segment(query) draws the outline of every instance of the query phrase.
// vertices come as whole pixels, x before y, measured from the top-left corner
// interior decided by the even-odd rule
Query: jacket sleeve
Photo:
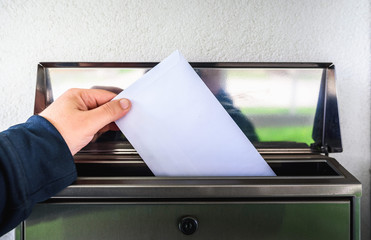
[[[77,178],[77,174],[73,158],[66,143],[54,126],[41,116],[33,116],[25,123],[14,126],[5,131],[0,133],[0,236],[15,228],[19,223],[30,215],[32,207],[38,202],[46,200],[60,191],[72,183]]]

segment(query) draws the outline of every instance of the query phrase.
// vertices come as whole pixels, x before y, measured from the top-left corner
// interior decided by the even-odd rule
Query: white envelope
[[[275,176],[275,174],[237,125],[210,91],[190,65],[179,52],[176,51],[123,91],[115,98],[129,98],[132,103],[132,108],[128,114],[115,122],[127,138],[151,170],[157,176]]]

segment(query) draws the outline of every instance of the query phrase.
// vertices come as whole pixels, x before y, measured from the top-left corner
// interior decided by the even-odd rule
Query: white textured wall
[[[195,0],[185,1],[117,1],[14,1],[0,0],[0,131],[13,124],[25,121],[33,113],[33,106],[37,63],[41,61],[159,61],[178,48],[189,61],[295,61],[334,62],[336,67],[341,124],[344,152],[334,156],[363,183],[362,216],[362,231],[363,239],[369,239],[370,215],[370,115],[370,2],[366,0],[356,0],[268,1],[234,1],[230,0],[218,1]]]

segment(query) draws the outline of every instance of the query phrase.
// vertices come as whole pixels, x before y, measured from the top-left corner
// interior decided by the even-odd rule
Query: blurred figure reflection
[[[195,69],[195,70],[217,99],[232,118],[244,133],[248,139],[252,142],[258,142],[259,140],[254,127],[250,120],[236,107],[234,106],[232,98],[225,90],[226,79],[225,72],[217,69]]]

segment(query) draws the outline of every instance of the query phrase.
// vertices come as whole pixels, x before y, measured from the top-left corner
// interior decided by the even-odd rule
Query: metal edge
[[[34,114],[38,114],[39,113],[44,109],[46,108],[46,96],[42,94],[44,93],[42,92],[46,92],[45,75],[45,70],[42,64],[40,62],[37,67],[37,77],[36,81],[35,98],[34,110]]]
[[[329,151],[326,140],[325,135],[326,137],[326,115],[327,107],[328,89],[328,72],[326,68],[324,71],[324,85],[323,108],[323,120],[322,132],[322,136],[321,143],[322,143],[321,147],[321,151],[325,153],[326,156],[328,156],[329,152],[327,151]]]
[[[331,67],[334,63],[324,62],[317,63],[315,62],[189,62],[194,67],[217,67],[224,68],[222,67],[233,68],[327,68]],[[108,68],[127,67],[134,68],[153,67],[160,62],[39,62],[46,68],[93,68],[97,67],[104,68]]]
[[[75,158],[80,159],[85,158],[83,157],[90,158],[95,156],[99,156],[100,154],[111,155],[118,155],[129,156],[138,155],[138,152],[133,148],[131,149],[123,149],[101,150],[84,150],[80,151],[76,156],[75,154]],[[290,154],[317,154],[321,153],[317,151],[317,152],[313,150],[308,147],[309,148],[257,148],[257,150],[260,154],[265,155]]]
[[[359,197],[353,197],[352,201],[350,202],[352,203],[351,210],[352,211],[351,218],[351,229],[352,234],[351,239],[356,240],[360,240],[361,238],[361,198]]]
[[[174,186],[170,187],[166,186],[140,185],[123,185],[117,186],[107,185],[103,186],[99,185],[73,185],[67,188],[52,199],[66,198],[65,199],[137,199],[172,199],[181,198],[185,199],[222,198],[228,195],[228,198],[242,198],[265,197],[273,198],[282,197],[312,197],[310,196],[323,197],[346,196],[351,197],[356,195],[360,188],[360,184],[350,184],[346,183],[340,184],[313,184],[315,178],[311,182],[292,184],[279,184],[277,180],[273,183],[265,184],[258,184],[247,186],[228,185],[220,186],[208,186],[204,185],[194,186]],[[323,181],[323,179],[318,180]]]
[[[21,222],[20,227],[20,240],[26,240],[26,220],[25,220]]]
[[[38,64],[37,73],[36,87],[35,94],[34,115],[39,113],[43,110],[50,104],[53,102],[53,94],[51,89],[51,85],[49,73],[48,68],[47,68],[40,63]]]
[[[326,130],[324,135],[325,141],[324,143],[328,146],[328,152],[343,152],[341,137],[340,121],[339,114],[337,96],[335,74],[335,66],[331,65],[327,70],[327,74],[326,103],[326,112],[328,116],[324,120]]]
[[[222,204],[234,205],[247,204],[291,204],[293,203],[298,204],[319,203],[342,204],[348,204],[354,199],[347,197],[334,197],[330,198],[322,197],[312,197],[304,198],[295,197],[291,198],[262,198],[240,199],[193,199],[185,201],[182,199],[159,199],[159,201],[155,201],[151,200],[147,201],[137,199],[133,199],[133,201],[110,200],[104,199],[95,199],[92,201],[85,201],[88,199],[77,199],[69,201],[63,201],[63,199],[50,199],[38,204],[57,205],[65,205],[63,204],[74,205],[83,204],[92,205],[96,204],[103,205],[110,205],[114,204],[125,205],[159,205],[163,204],[170,205],[195,205],[193,204],[202,205],[206,205],[213,204],[217,205]]]

